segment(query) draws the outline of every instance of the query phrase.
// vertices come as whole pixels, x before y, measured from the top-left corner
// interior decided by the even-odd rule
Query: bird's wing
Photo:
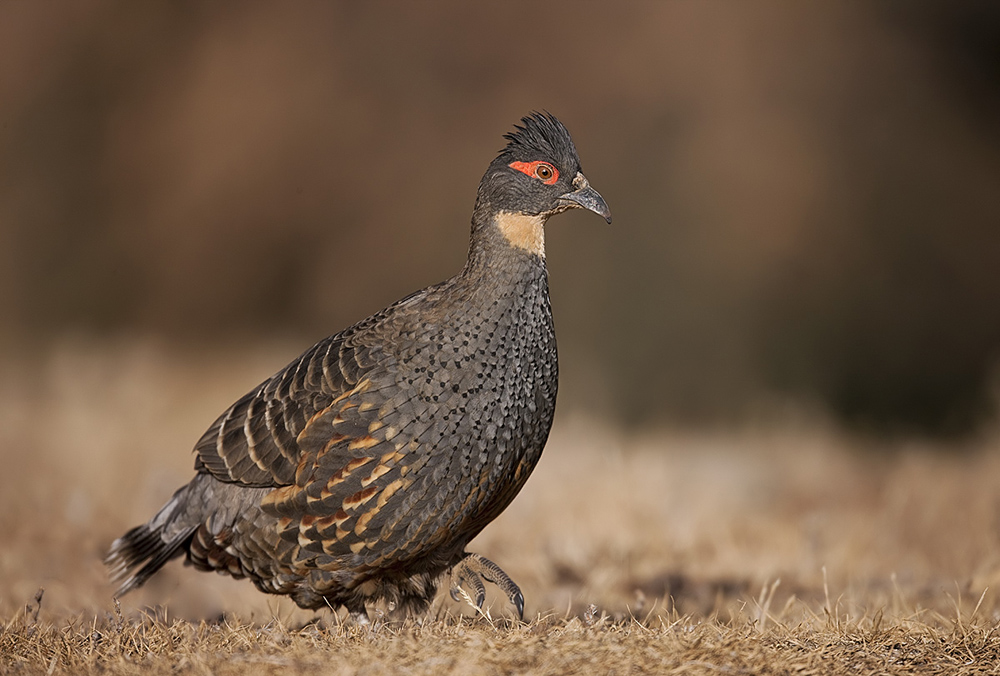
[[[367,428],[356,424],[341,424],[335,432],[328,423],[340,409],[356,399],[354,395],[372,388],[371,376],[384,373],[389,360],[379,347],[364,345],[363,332],[352,330],[322,341],[235,403],[214,422],[195,446],[197,471],[210,473],[221,481],[259,487],[279,487],[295,483],[298,468],[320,449],[337,441],[366,435]]]
[[[487,439],[464,445],[455,437],[465,404],[460,391],[470,389],[443,371],[431,378],[426,368],[407,361],[433,342],[435,319],[430,313],[412,313],[406,306],[415,299],[406,298],[364,323],[318,344],[224,412],[197,445],[198,468],[223,481],[275,488],[262,499],[261,509],[278,518],[279,556],[295,568],[340,568],[345,557],[372,566],[406,557],[419,557],[450,541],[475,503],[485,498],[486,468],[479,468],[470,478],[477,488],[460,497],[455,475],[469,473],[470,456],[483,453]],[[478,382],[476,370],[467,367],[454,377]]]

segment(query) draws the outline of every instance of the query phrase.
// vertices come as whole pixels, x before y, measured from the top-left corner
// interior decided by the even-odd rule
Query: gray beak
[[[610,209],[601,195],[589,185],[589,183],[582,173],[578,173],[573,183],[576,190],[559,196],[561,201],[572,203],[565,206],[585,208],[603,217],[611,225],[612,219]]]

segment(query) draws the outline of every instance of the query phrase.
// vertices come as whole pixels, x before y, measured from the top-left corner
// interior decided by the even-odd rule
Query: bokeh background
[[[1000,5],[992,0],[849,2],[188,2],[0,2],[0,536],[0,608],[24,603],[42,583],[69,608],[107,607],[110,592],[99,560],[111,538],[151,514],[191,473],[190,447],[218,412],[315,341],[462,267],[477,181],[514,123],[531,110],[551,110],[572,130],[588,176],[613,209],[613,227],[586,212],[562,215],[547,226],[547,252],[561,356],[560,404],[551,452],[521,497],[479,543],[534,595],[528,609],[560,606],[559,584],[580,608],[613,587],[628,594],[682,598],[681,582],[709,599],[786,575],[786,586],[822,593],[821,570],[887,585],[890,573],[924,590],[943,580],[993,580],[1000,567],[1000,511],[995,470],[1000,341]],[[206,578],[174,567],[136,602],[167,603],[182,588],[191,618],[233,607],[230,587],[205,610]]]
[[[613,228],[577,213],[549,225],[549,261],[564,367],[563,404],[592,408],[626,423],[719,424],[783,411],[790,402],[875,431],[963,433],[992,413],[1000,332],[1000,9],[994,2],[906,2],[873,3],[720,2],[392,3],[4,3],[0,23],[0,312],[5,352],[40,350],[69,334],[97,337],[140,335],[193,346],[280,339],[303,346],[461,268],[475,186],[505,132],[526,112],[543,108],[561,117],[575,135],[587,173],[614,208]]]

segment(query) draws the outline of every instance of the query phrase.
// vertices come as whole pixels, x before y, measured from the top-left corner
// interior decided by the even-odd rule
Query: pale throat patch
[[[498,228],[510,245],[545,258],[544,243],[544,224],[547,216],[541,215],[531,215],[501,211],[495,216],[495,222]]]

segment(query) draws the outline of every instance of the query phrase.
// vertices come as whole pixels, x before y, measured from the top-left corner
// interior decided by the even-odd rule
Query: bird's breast
[[[423,332],[398,359],[397,383],[410,399],[399,411],[401,418],[414,421],[413,433],[423,452],[429,455],[428,467],[443,484],[452,486],[452,499],[465,502],[470,492],[476,493],[469,506],[491,504],[498,495],[518,490],[536,463],[546,440],[554,412],[558,375],[556,341],[544,277],[533,284],[525,284],[505,294],[470,299],[463,307],[421,327]]]

